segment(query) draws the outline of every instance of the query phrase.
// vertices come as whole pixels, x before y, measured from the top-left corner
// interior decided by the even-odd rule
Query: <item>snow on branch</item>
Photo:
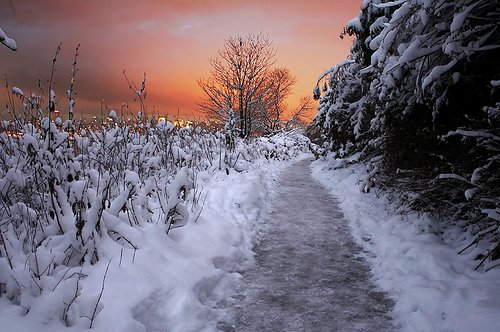
[[[388,8],[398,6],[403,4],[408,1],[406,0],[398,0],[394,1],[385,3],[375,4],[373,5],[377,8]]]
[[[441,174],[436,178],[441,179],[452,179],[461,181],[469,183],[469,181],[463,177],[459,175],[451,173],[446,173],[448,174]]]
[[[470,13],[479,3],[480,2],[475,2],[470,5],[464,10],[461,12],[454,14],[453,20],[450,26],[450,32],[452,33],[456,33],[461,29]]]
[[[17,51],[17,44],[15,40],[6,35],[6,34],[0,27],[0,42],[13,51]]]
[[[320,76],[317,82],[317,86],[321,80],[329,74],[334,75],[343,67],[350,64],[355,63],[355,61],[351,59],[350,59],[339,62],[337,65],[336,65],[329,69],[323,72]]]
[[[479,137],[492,139],[496,141],[500,141],[500,137],[487,132],[481,131],[474,131],[470,130],[456,129],[458,130],[448,132],[447,134],[442,136],[442,138],[447,138],[454,135],[459,135],[467,137]]]
[[[16,96],[20,98],[24,97],[24,93],[21,89],[17,87],[13,87],[12,89],[12,93]]]
[[[481,211],[485,214],[486,214],[488,218],[492,219],[498,222],[500,222],[500,209],[496,208],[497,209],[482,209]],[[494,227],[497,227],[497,225],[491,227],[494,231]],[[491,231],[493,230],[488,230]]]
[[[359,17],[356,17],[352,19],[346,24],[346,28],[347,30],[362,31],[362,26]]]
[[[319,85],[320,83],[327,75],[334,76],[337,74],[342,67],[355,63],[355,60],[351,59],[347,59],[347,60],[342,61],[336,65],[329,69],[323,72],[318,79],[318,80],[314,89],[313,95],[315,99],[318,99],[320,94],[319,89]]]
[[[428,86],[435,81],[437,81],[442,75],[443,74],[451,69],[451,68],[457,64],[457,59],[452,59],[449,63],[445,65],[435,66],[431,71],[424,79],[422,83],[422,90],[423,90]]]
[[[446,180],[448,179],[453,180],[457,180],[468,184],[477,187],[479,187],[478,184],[468,181],[467,179],[459,175],[452,173],[442,173],[444,174],[439,174],[437,178],[436,179],[442,180]],[[465,195],[468,196],[468,194]]]

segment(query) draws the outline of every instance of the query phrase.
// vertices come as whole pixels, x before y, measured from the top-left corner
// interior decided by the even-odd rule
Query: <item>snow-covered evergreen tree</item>
[[[320,103],[315,121],[330,139],[332,150],[350,154],[361,151],[364,158],[379,162],[379,176],[396,191],[418,193],[407,202],[414,207],[436,213],[454,214],[456,219],[473,220],[472,232],[476,234],[487,227],[500,224],[500,124],[499,119],[500,35],[498,28],[500,20],[500,8],[496,1],[484,0],[402,0],[398,1],[364,0],[360,14],[348,23],[344,33],[355,36],[355,40],[349,58],[321,75],[314,92]],[[494,230],[490,239],[498,244],[499,236]],[[495,250],[489,250],[487,254],[493,257]]]

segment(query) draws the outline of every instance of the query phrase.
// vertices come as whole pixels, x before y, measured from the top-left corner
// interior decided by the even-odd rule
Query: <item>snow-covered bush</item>
[[[14,136],[9,130],[0,134],[1,143],[0,198],[2,204],[0,210],[0,291],[29,311],[33,298],[54,290],[57,286],[72,283],[79,277],[80,266],[94,263],[101,258],[100,242],[106,237],[131,250],[136,250],[140,244],[134,242],[132,228],[142,226],[146,223],[156,223],[167,233],[172,229],[187,223],[191,212],[198,213],[194,191],[194,162],[201,168],[199,161],[207,158],[201,149],[193,149],[193,141],[202,142],[202,138],[188,133],[176,133],[159,130],[142,135],[125,126],[98,130],[85,130],[86,136],[82,135],[83,130],[71,136],[57,127],[45,117],[41,122],[41,127],[36,127],[29,123],[22,124]],[[67,312],[72,301],[67,299],[59,303],[61,312]]]
[[[499,142],[500,133],[498,81],[500,77],[500,35],[497,30],[500,19],[500,9],[495,1],[477,0],[406,0],[401,1],[369,0],[363,2],[360,14],[348,23],[344,33],[356,36],[349,58],[321,75],[314,92],[320,103],[315,121],[329,139],[329,148],[342,158],[361,152],[361,160],[371,161],[373,168],[367,173],[371,176],[363,183],[382,183],[415,209],[427,211],[439,216],[452,215],[453,221],[462,220],[464,230],[471,233],[473,239],[485,239],[484,257],[498,258],[500,235],[498,231],[500,207]]]
[[[152,223],[167,235],[172,230],[198,218],[202,205],[203,188],[197,187],[197,172],[246,171],[256,159],[288,159],[302,152],[307,152],[309,141],[297,135],[244,140],[233,136],[234,145],[230,150],[226,144],[226,132],[204,132],[200,127],[175,129],[168,121],[153,126],[146,125],[146,121],[128,125],[123,124],[113,115],[114,122],[99,126],[85,126],[76,121],[69,127],[58,126],[47,118],[42,118],[39,125],[33,125],[30,115],[25,122],[20,116],[15,122],[3,122],[0,130],[0,293],[29,312],[38,297],[52,297],[53,310],[66,325],[74,325],[83,320],[93,321],[102,305],[97,297],[88,298],[81,293],[81,280],[85,278],[85,267],[111,258],[100,244],[111,241],[132,255],[140,248],[135,229]],[[23,94],[15,88],[14,92],[17,96]]]

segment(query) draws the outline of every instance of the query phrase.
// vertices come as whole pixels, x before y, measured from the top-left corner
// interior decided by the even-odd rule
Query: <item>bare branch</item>
[[[261,34],[250,34],[245,36],[231,36],[225,40],[223,49],[219,50],[218,57],[209,59],[211,70],[210,77],[206,79],[199,79],[198,84],[204,93],[205,97],[198,105],[200,110],[211,117],[218,120],[223,121],[228,117],[230,110],[234,110],[240,127],[240,135],[245,138],[251,133],[253,125],[262,111],[262,105],[257,101],[265,99],[261,95],[267,91],[266,84],[271,67],[275,62],[276,51],[268,37]]]

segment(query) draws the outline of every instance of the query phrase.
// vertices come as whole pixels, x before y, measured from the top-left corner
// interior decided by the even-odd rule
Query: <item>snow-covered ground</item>
[[[371,264],[375,283],[390,295],[396,301],[392,315],[396,325],[404,331],[485,331],[498,331],[500,326],[500,269],[493,269],[485,273],[473,270],[477,264],[472,253],[458,256],[456,247],[464,243],[446,244],[430,230],[439,229],[439,224],[427,216],[420,216],[416,213],[408,213],[403,217],[395,212],[396,206],[383,196],[377,199],[375,191],[367,194],[360,192],[360,183],[367,173],[365,165],[356,164],[346,168],[337,168],[341,160],[330,159],[316,161],[313,165],[313,176],[325,186],[340,202],[340,206],[351,227],[355,239],[367,251],[366,258]]]
[[[276,189],[279,172],[299,159],[295,158],[285,162],[270,162],[263,159],[254,160],[242,173],[234,170],[214,172],[203,171],[198,174],[198,182],[207,196],[201,216],[181,228],[172,229],[167,237],[163,228],[151,223],[135,228],[128,233],[139,246],[136,250],[119,245],[108,237],[104,237],[100,243],[103,255],[95,265],[83,265],[81,278],[72,278],[75,282],[43,285],[45,289],[56,289],[37,296],[28,313],[20,306],[12,304],[5,296],[0,298],[0,331],[79,331],[88,330],[90,320],[80,316],[83,311],[90,317],[95,316],[93,330],[101,331],[216,331],[220,322],[231,321],[230,312],[220,299],[233,295],[237,285],[242,282],[241,272],[254,263],[253,243],[263,228],[263,215]],[[473,270],[476,264],[471,255],[458,255],[456,248],[444,243],[429,230],[436,229],[438,224],[428,217],[410,213],[402,217],[395,211],[395,207],[384,197],[377,199],[375,193],[364,194],[359,191],[359,180],[367,173],[364,165],[335,169],[339,161],[334,160],[313,162],[313,176],[335,196],[358,244],[363,247],[374,276],[373,282],[394,299],[395,305],[391,314],[395,325],[406,331],[495,331],[500,325],[500,269],[493,269],[486,273]],[[79,295],[75,312],[62,312],[61,306],[70,308],[69,303],[78,289]],[[70,322],[71,327],[64,326],[61,311]]]
[[[79,280],[80,297],[78,303],[88,311],[88,317],[97,314],[92,330],[101,331],[215,331],[223,311],[211,307],[210,298],[221,298],[238,278],[240,274],[231,272],[240,269],[253,260],[252,242],[259,227],[260,216],[272,191],[278,172],[292,161],[270,162],[262,158],[254,162],[247,170],[240,173],[231,168],[228,175],[224,170],[216,173],[200,172],[197,178],[207,196],[202,213],[197,221],[189,223],[184,227],[171,230],[167,236],[162,228],[152,223],[133,230],[134,242],[140,244],[137,250],[123,248],[107,237],[101,244],[105,255],[94,266],[86,265],[81,272],[87,276]],[[65,327],[57,313],[61,305],[61,298],[72,298],[67,293],[75,293],[77,285],[56,290],[62,294],[43,294],[38,297],[27,314],[23,308],[13,304],[5,297],[0,297],[0,331],[87,331],[90,320],[74,316],[73,327]],[[99,304],[94,314],[95,304],[99,298]],[[104,285],[102,297],[98,298]],[[109,268],[103,283],[108,263]]]

